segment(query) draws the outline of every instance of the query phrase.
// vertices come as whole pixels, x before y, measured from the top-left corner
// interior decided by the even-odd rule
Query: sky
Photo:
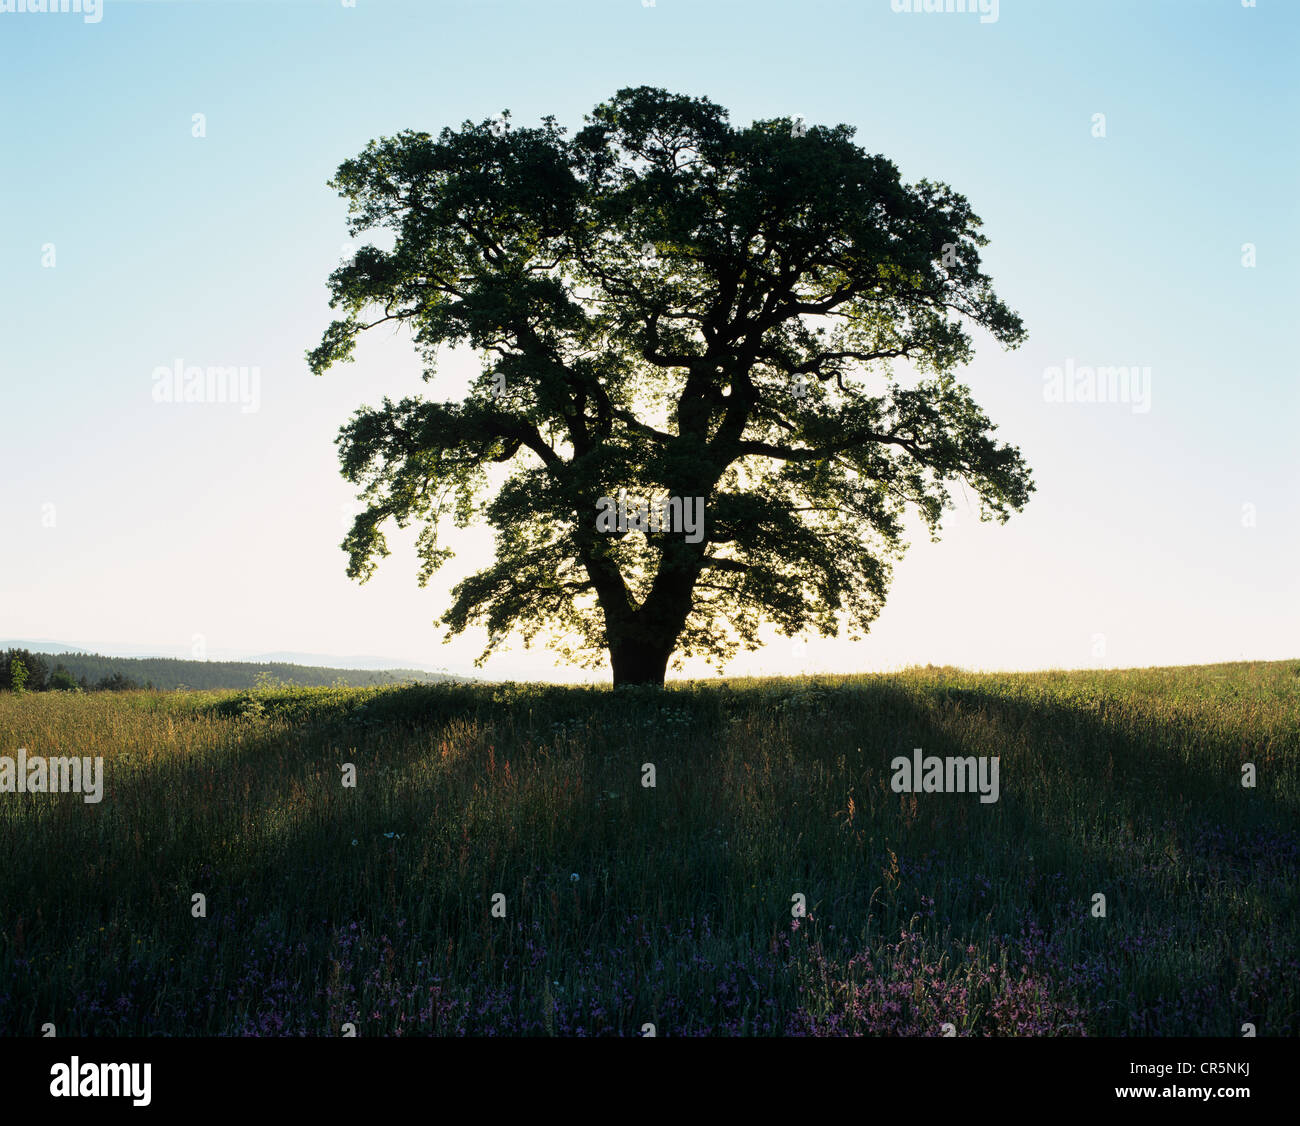
[[[372,138],[481,120],[508,109],[516,126],[553,114],[569,128],[619,88],[648,84],[720,102],[736,123],[801,113],[809,123],[854,125],[860,145],[896,162],[905,180],[941,180],[966,196],[985,225],[984,268],[1029,331],[1026,344],[1008,353],[976,329],[976,357],[958,376],[1032,468],[1038,491],[1008,525],[982,524],[961,492],[936,544],[918,529],[880,618],[864,641],[774,639],[727,666],[731,676],[884,670],[929,663],[988,669],[1127,667],[1300,656],[1300,395],[1293,339],[1300,279],[1299,5],[1290,0],[1002,0],[982,12],[907,11],[904,1],[639,0],[106,1],[96,13],[19,11],[0,3],[0,445],[0,638],[64,641],[88,649],[225,656],[283,651],[381,658],[499,679],[605,679],[518,644],[474,669],[485,635],[472,631],[446,645],[436,624],[455,582],[490,559],[491,535],[476,528],[449,536],[459,555],[421,589],[411,533],[390,535],[392,554],[365,586],[348,579],[340,543],[357,505],[338,468],[334,436],[356,408],[410,393],[457,399],[477,366],[472,352],[451,354],[430,387],[406,335],[367,335],[353,362],[313,377],[303,359],[331,318],[326,278],[348,251],[344,204],[326,181]],[[257,369],[255,402],[155,402],[155,370],[179,364]],[[1069,401],[1053,392],[1054,373],[1101,367],[1129,370],[1107,402]]]

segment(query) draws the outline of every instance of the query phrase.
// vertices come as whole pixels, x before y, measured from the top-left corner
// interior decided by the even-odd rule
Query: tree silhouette
[[[365,503],[345,540],[350,576],[365,581],[388,550],[381,526],[418,524],[422,584],[451,554],[436,538],[440,521],[489,523],[497,538],[494,564],[459,582],[442,620],[449,637],[480,623],[490,638],[480,663],[515,630],[529,643],[543,629],[564,657],[593,667],[609,655],[615,684],[662,683],[670,660],[702,655],[719,668],[741,648],[755,649],[765,619],[783,633],[861,634],[881,610],[909,504],[936,536],[955,481],[979,496],[981,518],[1005,521],[1034,489],[1019,450],[992,439],[993,425],[951,373],[973,355],[967,325],[979,325],[1008,348],[1026,334],[979,268],[980,222],[961,195],[928,180],[905,186],[892,162],[857,147],[851,126],[820,127],[783,117],[736,129],[715,103],[647,87],[619,91],[573,137],[548,116],[538,128],[512,128],[507,116],[432,135],[410,131],[372,142],[330,182],[349,203],[349,232],[389,231],[392,249],[366,245],[330,276],[331,306],[342,311],[307,358],[315,374],[352,355],[360,332],[388,322],[410,328],[431,380],[443,346],[466,343],[483,353],[482,371],[460,403],[410,397],[359,410],[338,434],[342,471]],[[891,361],[908,362],[910,383],[893,373]]]

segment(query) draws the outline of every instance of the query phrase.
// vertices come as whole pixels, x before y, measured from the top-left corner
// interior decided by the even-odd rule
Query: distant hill
[[[424,663],[401,658],[368,655],[356,656],[288,651],[267,652],[215,647],[208,647],[205,657],[210,661],[289,664],[318,668],[350,670],[385,671],[413,669],[424,672],[443,672]],[[40,654],[88,653],[117,658],[174,658],[182,660],[195,660],[190,644],[158,645],[118,645],[88,644],[79,641],[0,638],[0,649],[21,649]]]
[[[85,687],[94,687],[105,681],[115,681],[121,687],[136,686],[167,690],[182,688],[209,690],[251,689],[267,678],[297,686],[328,686],[340,684],[352,687],[362,687],[412,683],[442,683],[469,679],[417,669],[355,669],[302,665],[279,661],[207,661],[160,657],[122,657],[80,652],[59,651],[52,646],[37,648],[31,644],[20,647],[42,654],[51,671],[60,665]]]

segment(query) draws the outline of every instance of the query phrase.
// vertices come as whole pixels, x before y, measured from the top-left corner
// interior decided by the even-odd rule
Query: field
[[[960,1035],[1240,1035],[1248,1022],[1263,1036],[1300,1034],[1300,939],[1295,875],[1300,848],[1300,661],[1127,671],[979,675],[929,667],[894,675],[679,683],[663,691],[499,685],[0,695],[0,754],[104,756],[104,801],[88,805],[79,794],[0,793],[0,1033],[37,1036],[51,1022],[59,1035],[340,1035],[504,1035],[711,1035],[941,1035],[947,1023]],[[925,754],[1000,756],[1000,795],[892,792],[891,758]],[[1258,784],[1243,787],[1243,763],[1254,763]],[[356,787],[342,785],[345,763],[356,765]],[[193,916],[194,893],[206,896],[206,917]]]

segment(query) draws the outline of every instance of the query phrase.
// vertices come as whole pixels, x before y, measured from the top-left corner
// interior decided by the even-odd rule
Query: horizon
[[[381,657],[276,652],[247,655],[215,653],[201,658],[175,653],[93,650],[74,648],[44,649],[37,646],[66,646],[64,642],[23,639],[0,639],[0,651],[25,648],[42,656],[79,655],[121,660],[168,660],[220,664],[279,665],[337,671],[390,673],[408,671],[438,674],[486,683],[513,683],[584,687],[608,685],[608,677],[594,672],[583,680],[561,682],[523,678],[491,678],[476,670],[460,670],[394,661],[386,664]],[[1260,659],[1243,659],[1197,663],[1118,666],[1052,666],[1032,669],[980,668],[930,662],[915,662],[891,668],[841,670],[831,669],[814,672],[739,674],[727,673],[699,676],[673,675],[671,670],[664,683],[688,684],[753,679],[838,678],[860,676],[887,676],[930,670],[989,677],[1082,672],[1121,673],[1195,669],[1240,665],[1279,664],[1300,660],[1300,656]]]

